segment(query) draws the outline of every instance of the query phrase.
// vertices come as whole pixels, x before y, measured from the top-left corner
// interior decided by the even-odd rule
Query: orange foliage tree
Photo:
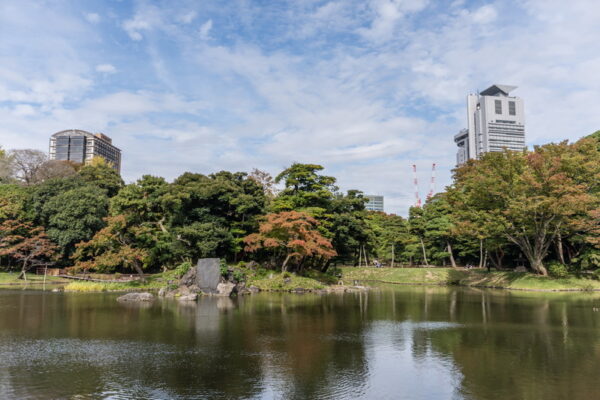
[[[111,272],[118,268],[123,267],[133,269],[144,279],[143,268],[149,255],[148,251],[137,246],[132,236],[144,236],[144,228],[139,227],[131,233],[124,215],[117,215],[117,216],[105,218],[107,226],[96,233],[92,239],[86,242],[82,242],[76,245],[76,250],[72,258],[76,260],[73,270],[97,270],[105,272]]]
[[[36,227],[28,222],[23,222],[16,220],[5,220],[0,226],[0,256],[8,256],[18,261],[22,262],[21,272],[18,278],[26,278],[26,272],[37,263],[55,258],[57,246],[47,237],[43,227]]]
[[[264,220],[260,225],[258,233],[250,234],[244,238],[246,252],[255,252],[263,249],[272,251],[276,257],[283,259],[282,266],[282,272],[286,271],[290,261],[300,264],[309,257],[320,257],[325,260],[337,255],[330,241],[321,235],[317,229],[318,221],[306,213],[293,211],[286,211],[266,215]]]

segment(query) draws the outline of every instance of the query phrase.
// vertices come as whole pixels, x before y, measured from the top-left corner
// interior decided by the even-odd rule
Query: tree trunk
[[[140,265],[139,266],[139,261],[135,260],[134,259],[133,266],[134,268],[139,275],[142,282],[146,282],[144,281],[146,280],[142,269]]]
[[[483,268],[484,259],[483,252],[483,239],[480,239],[480,251],[479,264],[479,268]]]
[[[395,254],[394,247],[395,249],[395,244],[393,242],[392,247],[392,251],[391,266],[393,269],[394,265],[395,258]]]
[[[559,232],[556,239],[557,251],[559,260],[563,265],[567,264],[565,262],[563,247],[562,241],[562,237],[560,233]]]
[[[26,282],[27,280],[26,275],[27,269],[28,271],[27,264],[28,260],[26,258],[23,262],[22,268],[20,273],[17,279],[24,279]]]
[[[291,257],[291,255],[289,254],[287,254],[285,259],[282,265],[282,273],[287,271],[287,265]]]
[[[420,241],[422,249],[424,261],[425,265],[429,265],[426,254],[426,252],[423,240],[420,236]]]
[[[450,257],[451,264],[453,268],[456,268],[456,263],[453,255],[453,251],[450,243],[448,240],[447,245],[447,250],[449,254],[449,259]]]
[[[538,273],[544,276],[547,276],[548,274],[547,270],[543,264],[542,259],[541,257],[534,257],[533,259],[529,259],[532,269]]]

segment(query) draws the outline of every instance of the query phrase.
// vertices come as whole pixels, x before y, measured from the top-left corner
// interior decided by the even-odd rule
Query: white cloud
[[[100,22],[101,18],[99,14],[95,13],[86,13],[85,15],[85,19],[89,22],[95,24],[99,22]]]
[[[200,33],[200,37],[204,40],[208,39],[213,24],[211,19],[210,19],[204,23],[200,28],[199,33]]]
[[[117,71],[115,67],[113,65],[109,64],[100,64],[95,67],[97,72],[109,74],[116,73]]]
[[[180,16],[179,21],[185,24],[190,24],[197,16],[197,12],[195,11],[190,11]]]
[[[471,14],[474,22],[481,24],[488,24],[495,20],[497,16],[497,12],[494,6],[489,4],[481,7]]]
[[[143,38],[142,32],[146,32],[163,25],[163,22],[161,17],[162,13],[160,10],[153,6],[147,6],[137,11],[134,17],[123,22],[122,26],[132,40],[137,41],[141,41]]]

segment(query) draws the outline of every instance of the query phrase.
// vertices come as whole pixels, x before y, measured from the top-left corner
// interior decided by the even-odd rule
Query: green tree
[[[597,150],[589,141],[583,141],[569,146],[566,142],[536,147],[532,153],[522,153],[506,151],[499,153],[487,153],[480,161],[472,162],[455,170],[454,190],[464,193],[466,197],[463,207],[484,213],[487,220],[496,221],[502,226],[502,231],[507,240],[518,246],[528,260],[532,269],[539,274],[548,275],[543,263],[550,246],[571,220],[592,210],[596,201],[591,192],[594,185],[598,185],[596,170],[600,162]]]
[[[78,174],[82,181],[99,187],[106,190],[108,197],[114,197],[124,185],[124,183],[122,179],[115,169],[110,166],[102,157],[97,157],[93,159],[91,163],[84,166],[79,170]]]
[[[321,175],[317,172],[324,169],[322,166],[314,164],[305,164],[295,163],[280,173],[275,179],[276,183],[284,182],[285,188],[277,197],[274,202],[272,207],[274,211],[291,210],[306,210],[315,215],[329,208],[332,200],[337,189],[335,185],[336,179],[330,176]]]
[[[58,245],[63,259],[68,259],[74,251],[76,243],[91,239],[95,233],[104,226],[104,219],[108,212],[108,199],[104,190],[94,186],[82,186],[61,193],[49,199],[44,205],[42,211],[43,215],[47,216],[45,223],[48,237]]]

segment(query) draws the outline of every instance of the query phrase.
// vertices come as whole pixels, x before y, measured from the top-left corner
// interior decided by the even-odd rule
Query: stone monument
[[[196,268],[196,284],[201,291],[205,293],[209,293],[213,294],[217,293],[217,287],[221,280],[220,262],[220,258],[204,258],[198,260]]]

